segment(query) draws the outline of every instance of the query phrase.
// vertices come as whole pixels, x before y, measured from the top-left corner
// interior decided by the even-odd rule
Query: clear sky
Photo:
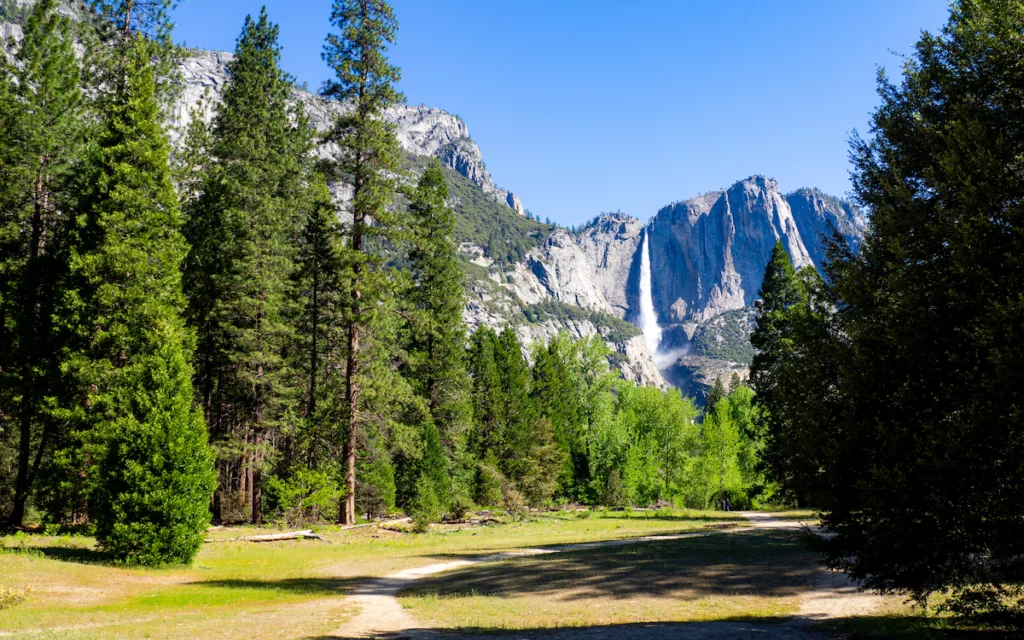
[[[439,107],[464,118],[497,184],[518,193],[527,209],[568,226],[605,211],[621,210],[646,220],[666,204],[722,187],[755,173],[776,178],[785,192],[810,185],[841,196],[849,190],[848,138],[853,129],[866,132],[870,112],[876,104],[875,79],[879,65],[896,75],[922,29],[937,30],[946,22],[947,0],[393,0],[401,31],[390,58],[404,70],[400,87],[410,103]],[[245,16],[266,3],[271,19],[280,24],[284,69],[316,89],[329,74],[319,55],[329,24],[330,0],[178,0],[176,38],[190,46],[231,51]]]

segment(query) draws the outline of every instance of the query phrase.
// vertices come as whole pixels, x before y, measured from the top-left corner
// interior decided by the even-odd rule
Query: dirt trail
[[[769,626],[742,623],[660,624],[620,625],[613,627],[553,630],[540,633],[531,632],[529,637],[542,637],[549,640],[588,640],[594,638],[634,638],[648,640],[717,640],[770,637],[785,640],[813,640],[825,637],[804,627],[814,622],[840,616],[871,614],[883,600],[879,597],[860,593],[844,574],[824,571],[813,589],[805,598],[796,617],[782,624]],[[651,542],[690,539],[745,530],[736,528],[671,535],[663,535],[525,549],[404,570],[366,583],[354,591],[352,600],[360,612],[335,633],[338,638],[421,638],[451,636],[442,632],[417,628],[415,620],[399,603],[397,595],[421,578],[477,564],[556,553],[623,546]],[[783,519],[763,513],[741,513],[755,529],[798,529],[808,525],[795,520]],[[489,636],[474,636],[482,640]]]

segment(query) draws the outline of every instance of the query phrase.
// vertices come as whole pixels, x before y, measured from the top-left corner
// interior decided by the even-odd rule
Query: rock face
[[[421,106],[398,105],[388,110],[385,117],[396,125],[396,134],[403,149],[413,155],[435,157],[473,182],[497,202],[505,204],[521,215],[525,212],[518,196],[495,185],[484,164],[481,151],[469,134],[466,124],[458,117],[438,109]],[[221,92],[228,81],[227,64],[234,58],[231,53],[195,50],[181,62],[180,68],[182,84],[180,98],[173,108],[172,138],[178,140],[196,112],[208,120],[214,111]],[[325,100],[301,88],[295,88],[296,100],[302,103],[313,127],[318,131],[324,131],[332,124],[336,115],[347,111],[347,105]],[[321,157],[329,156],[334,150],[327,145],[317,150]]]
[[[827,262],[825,242],[837,230],[848,246],[856,250],[867,228],[867,217],[858,209],[848,202],[813,189],[804,188],[787,195],[786,199],[790,206],[799,231],[812,261],[820,268]]]
[[[666,327],[681,326],[689,339],[697,325],[725,311],[750,305],[757,295],[765,267],[775,243],[781,238],[798,268],[812,263],[789,205],[774,181],[756,175],[737,183],[725,191],[717,191],[665,207],[656,215],[651,224],[652,287],[655,306],[661,324]]]

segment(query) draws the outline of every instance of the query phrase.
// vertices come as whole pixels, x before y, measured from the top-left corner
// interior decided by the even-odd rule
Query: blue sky
[[[840,196],[849,190],[848,137],[852,130],[866,131],[871,110],[877,104],[875,81],[878,65],[895,75],[922,30],[941,29],[949,8],[944,0],[393,0],[401,31],[390,58],[404,70],[400,86],[410,103],[439,107],[463,117],[497,183],[519,194],[528,210],[566,225],[579,223],[601,212],[621,210],[646,220],[665,204],[728,185],[757,172],[777,179],[785,191],[811,185]],[[280,24],[284,67],[300,81],[318,88],[328,73],[319,56],[328,25],[331,0],[266,0],[271,19]],[[246,13],[257,13],[264,2],[245,0],[183,0],[175,13],[177,40],[202,48],[232,50]]]

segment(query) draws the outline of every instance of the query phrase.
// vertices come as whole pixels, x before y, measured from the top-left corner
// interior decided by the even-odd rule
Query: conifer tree
[[[822,506],[828,561],[874,587],[924,597],[933,591],[962,591],[947,603],[955,610],[1024,616],[1024,602],[1003,588],[1024,583],[1024,505],[1019,497],[1024,489],[1024,395],[1020,382],[1024,373],[1024,217],[1024,176],[1018,163],[1024,152],[1024,104],[1020,81],[1024,47],[1024,5],[1016,0],[962,0],[952,3],[949,20],[940,33],[922,33],[896,84],[882,74],[879,79],[880,104],[873,116],[870,137],[852,139],[853,183],[857,201],[871,211],[871,226],[856,256],[848,252],[833,261],[830,276],[836,296],[840,353],[841,416],[822,424],[830,442],[821,483],[827,487]]]
[[[465,303],[454,235],[455,213],[447,206],[448,188],[439,162],[435,159],[422,176],[411,200],[410,209],[414,237],[410,260],[412,283],[409,303],[413,310],[412,343],[409,350],[409,375],[418,393],[426,399],[427,407],[440,434],[449,460],[455,460],[464,450],[471,410],[465,360],[466,352],[466,331],[462,316]]]
[[[324,61],[335,71],[336,78],[326,83],[322,93],[326,98],[350,104],[352,109],[337,117],[324,141],[338,145],[340,151],[328,168],[328,179],[349,185],[352,190],[348,236],[348,270],[347,348],[345,409],[347,429],[344,451],[346,498],[338,520],[345,525],[355,523],[356,461],[361,429],[370,417],[361,394],[368,377],[380,374],[382,362],[371,360],[387,345],[379,344],[368,349],[365,343],[373,334],[367,329],[388,321],[383,315],[394,295],[395,279],[376,249],[395,241],[402,230],[390,208],[396,189],[393,176],[398,170],[400,150],[393,125],[383,119],[385,110],[405,99],[393,86],[400,78],[400,70],[387,61],[386,48],[395,41],[397,23],[391,6],[382,0],[335,0],[330,20],[338,31],[328,35],[323,54]]]
[[[121,561],[132,563],[188,562],[197,550],[209,516],[207,504],[213,488],[213,477],[203,418],[192,408],[188,356],[193,341],[182,320],[181,264],[186,251],[169,162],[169,146],[161,124],[163,118],[156,96],[151,44],[139,35],[131,35],[119,59],[124,60],[113,97],[104,103],[104,129],[89,166],[92,188],[81,198],[82,213],[77,242],[71,254],[72,282],[77,286],[66,293],[62,316],[80,330],[80,349],[66,362],[81,392],[76,416],[85,428],[76,447],[91,447],[98,467],[92,505],[100,544]]]
[[[279,67],[278,27],[270,22],[264,8],[258,18],[247,17],[232,60],[227,69],[230,78],[210,132],[210,165],[201,196],[188,207],[187,237],[191,247],[186,266],[190,324],[198,330],[197,387],[216,444],[223,454],[218,465],[222,483],[226,482],[228,465],[239,465],[246,475],[252,523],[262,522],[261,481],[264,463],[281,431],[293,420],[299,400],[286,352],[295,339],[293,327],[298,311],[295,304],[295,248],[303,223],[303,210],[309,206],[309,153],[312,142],[306,117],[291,101],[291,80]]]
[[[500,388],[500,380],[495,355],[498,338],[493,329],[481,325],[472,335],[469,356],[469,371],[472,382],[473,424],[470,436],[470,450],[480,459],[487,458],[488,454],[496,454],[501,439]]]
[[[7,402],[19,395],[17,407],[3,407],[3,415],[16,417],[19,437],[16,475],[10,523],[20,524],[42,460],[46,454],[54,427],[44,399],[52,392],[58,376],[58,346],[51,315],[64,267],[61,248],[68,236],[69,182],[73,163],[80,159],[86,129],[80,70],[75,55],[70,20],[57,12],[56,0],[41,0],[32,9],[10,68],[0,68],[5,95],[0,96],[0,201],[0,315],[3,319],[0,360],[2,395]]]
[[[498,408],[498,418],[501,430],[499,452],[502,469],[506,475],[517,481],[523,477],[526,465],[525,460],[530,450],[532,433],[535,420],[533,406],[530,400],[530,371],[522,352],[522,348],[513,329],[509,326],[498,336],[495,352],[495,359],[499,383],[498,396],[500,404]]]

